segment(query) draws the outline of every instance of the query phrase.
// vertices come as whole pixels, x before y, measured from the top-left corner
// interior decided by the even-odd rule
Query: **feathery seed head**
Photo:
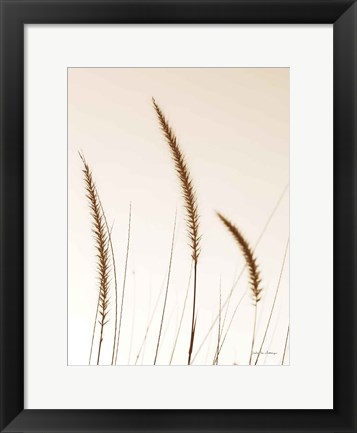
[[[185,210],[186,212],[186,223],[189,241],[189,244],[192,250],[192,259],[197,263],[200,252],[200,246],[199,246],[201,237],[199,234],[199,216],[196,196],[191,177],[185,158],[178,144],[177,139],[170,126],[161,109],[156,102],[154,98],[152,98],[153,106],[156,112],[160,125],[170,149],[172,158],[174,162],[176,171],[180,181]]]
[[[256,258],[254,256],[253,251],[248,242],[244,237],[236,226],[221,214],[222,213],[217,212],[217,215],[222,222],[226,227],[238,244],[241,250],[246,261],[247,266],[249,271],[249,282],[252,294],[253,299],[256,305],[260,301],[261,297],[262,288],[260,287],[261,281],[259,268],[257,264]]]
[[[95,242],[97,262],[97,268],[99,283],[99,309],[98,314],[101,316],[99,322],[103,327],[108,321],[107,317],[108,315],[110,280],[110,264],[109,243],[109,239],[105,224],[104,216],[101,208],[98,194],[95,183],[93,179],[92,173],[85,159],[83,154],[79,152],[79,155],[83,163],[83,169],[86,193],[92,218],[92,230]]]

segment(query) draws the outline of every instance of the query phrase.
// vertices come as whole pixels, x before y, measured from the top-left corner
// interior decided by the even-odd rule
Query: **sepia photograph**
[[[93,366],[285,366],[290,364],[289,267],[289,68],[90,68],[68,68],[68,348],[68,365]]]

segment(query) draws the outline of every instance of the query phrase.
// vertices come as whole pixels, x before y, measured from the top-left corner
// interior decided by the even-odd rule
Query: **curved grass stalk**
[[[95,323],[98,321],[100,326],[100,333],[97,360],[97,365],[99,365],[101,352],[102,343],[104,338],[104,326],[108,323],[109,301],[109,292],[110,288],[109,279],[110,266],[109,253],[109,233],[106,228],[104,212],[100,204],[100,200],[92,174],[83,154],[78,153],[83,163],[83,169],[87,199],[89,203],[90,211],[92,218],[92,228],[97,254],[97,269],[99,277],[99,294],[95,319]],[[93,347],[94,337],[96,326],[94,324],[89,363],[90,363]],[[98,316],[100,316],[99,321]]]
[[[256,259],[254,256],[253,251],[248,242],[244,237],[237,227],[220,213],[217,213],[218,218],[219,218],[233,237],[238,244],[241,250],[246,262],[248,268],[249,274],[249,282],[255,309],[254,316],[254,320],[252,342],[249,363],[250,366],[251,364],[254,347],[256,328],[257,310],[257,306],[261,298],[262,289],[260,285],[261,281],[260,274]]]
[[[255,243],[254,247],[253,248],[253,252],[255,251],[267,229],[284,196],[289,186],[289,184],[287,184],[284,188],[280,195],[271,212],[258,238]],[[229,308],[230,301],[233,293],[233,290],[231,290],[228,296],[228,301],[227,303],[226,310],[223,321],[222,330],[224,329]],[[234,288],[240,279],[245,269],[245,266],[237,278],[233,285]]]
[[[190,365],[194,342],[196,323],[196,305],[197,283],[197,276],[198,260],[200,252],[200,241],[201,237],[199,234],[199,216],[196,196],[191,177],[185,158],[178,144],[177,139],[160,108],[157,104],[154,98],[152,98],[153,105],[157,115],[160,125],[165,137],[166,141],[169,146],[175,165],[176,172],[180,181],[186,216],[186,224],[189,241],[189,245],[191,249],[191,255],[194,265],[194,278],[193,303],[190,341],[188,355],[188,365]]]

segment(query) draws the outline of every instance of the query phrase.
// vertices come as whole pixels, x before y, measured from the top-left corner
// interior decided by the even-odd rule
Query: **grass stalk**
[[[240,305],[247,293],[249,289],[249,287],[243,294],[240,298],[239,302],[238,302],[234,311],[231,318],[226,331],[223,338],[221,338],[221,344],[218,351],[218,355],[219,355],[221,351],[226,340],[227,336],[232,324],[236,313],[239,308]],[[223,331],[222,332],[223,334]]]
[[[177,211],[176,209],[175,215],[173,231],[171,245],[169,264],[167,277],[167,281],[164,300],[162,312],[160,325],[157,343],[154,361],[154,365],[156,365],[159,349],[162,330],[163,325],[164,321],[166,307],[168,295],[170,281],[172,262],[174,246],[175,239],[176,225],[177,215]]]
[[[98,299],[97,304],[95,316],[93,328],[91,340],[90,352],[89,357],[89,361],[88,365],[91,365],[91,361],[93,349],[95,334],[97,322],[98,315],[99,309],[99,296],[98,294]]]
[[[98,199],[103,216],[108,235],[108,241],[110,249],[112,261],[114,278],[115,300],[115,322],[114,335],[113,344],[112,357],[111,364],[114,365],[114,358],[116,342],[116,337],[118,321],[118,292],[117,275],[115,255],[112,240],[112,229],[110,229],[107,220],[102,203],[98,194]]]
[[[221,336],[221,313],[222,309],[221,290],[221,279],[220,277],[219,294],[219,309],[218,316],[219,314],[218,328],[217,343],[216,350],[213,362],[213,365],[218,365],[219,359],[219,352]]]
[[[136,277],[135,268],[133,271],[133,301],[132,316],[131,331],[130,342],[128,360],[128,365],[130,365],[130,361],[131,357],[133,343],[134,337],[135,320],[136,308]]]
[[[289,185],[288,183],[284,188],[280,195],[271,212],[268,217],[262,230],[258,238],[255,243],[254,247],[253,248],[253,252],[255,251],[266,231],[271,222],[271,221],[277,210],[288,189]],[[230,302],[233,292],[233,290],[231,290],[228,296],[228,300],[226,308],[226,310],[223,321],[222,329],[224,329],[228,312]],[[233,285],[234,288],[236,284],[237,284],[241,277],[245,269],[245,267],[244,267]]]
[[[121,329],[123,313],[124,302],[125,294],[126,282],[128,263],[130,244],[131,225],[132,207],[130,202],[129,209],[128,229],[127,240],[126,254],[125,263],[123,281],[122,295],[121,300],[121,304],[120,311],[118,328],[117,337],[116,351],[115,356],[115,366],[117,363],[118,352],[119,346]]]
[[[191,283],[192,274],[193,266],[191,266],[188,283],[184,300],[184,302],[182,310],[179,324],[174,343],[170,359],[169,365],[171,365],[173,359],[177,344],[181,328],[186,307],[189,291],[189,290]]]
[[[167,143],[169,146],[175,165],[176,172],[180,181],[186,216],[186,224],[189,241],[189,245],[191,249],[191,255],[194,265],[194,280],[192,317],[190,341],[188,355],[188,365],[191,365],[191,359],[194,343],[196,324],[196,311],[197,279],[198,259],[200,252],[200,241],[201,237],[199,234],[199,216],[196,196],[191,177],[185,158],[178,144],[177,139],[162,111],[153,97],[152,100],[159,122]]]
[[[151,304],[152,292],[152,283],[150,283],[149,290],[149,299],[148,306],[147,323],[146,325],[147,327],[150,322]],[[145,356],[146,346],[146,341],[145,339],[142,352],[141,365],[143,365]]]
[[[256,333],[256,329],[257,311],[257,303],[255,303],[254,307],[254,321],[253,330],[252,339],[250,355],[249,361],[249,365],[251,365],[252,361],[253,352],[254,348],[255,338]]]
[[[86,194],[89,204],[92,221],[92,231],[95,243],[97,254],[97,270],[99,277],[99,294],[95,321],[99,323],[100,327],[100,333],[97,360],[99,366],[102,344],[104,337],[104,328],[108,321],[110,284],[109,283],[110,264],[109,253],[109,233],[106,226],[104,212],[100,204],[100,200],[91,170],[88,165],[83,154],[79,153],[81,159],[83,164],[83,170],[85,184]],[[90,359],[92,354],[95,329],[94,325],[92,339],[92,343],[90,353]]]
[[[279,277],[275,293],[274,298],[270,312],[269,318],[266,326],[262,341],[255,361],[255,365],[257,365],[266,337],[270,326],[273,313],[275,308],[277,296],[278,294],[285,265],[288,250],[289,244],[289,238],[288,240],[285,248],[282,265],[280,271]]]
[[[155,317],[156,312],[161,296],[165,286],[165,280],[164,280],[160,289],[160,291],[156,300],[153,311],[151,315],[150,320],[146,328],[143,340],[136,357],[135,364],[136,366],[142,351],[147,339],[152,323]]]
[[[254,304],[255,311],[254,316],[254,323],[252,339],[252,344],[249,362],[249,366],[251,363],[254,345],[256,328],[257,310],[257,306],[261,298],[262,289],[260,286],[261,281],[260,274],[256,259],[254,255],[253,251],[248,242],[236,226],[220,213],[216,213],[218,217],[238,244],[245,259],[246,263],[249,273],[249,284]]]
[[[287,349],[287,345],[289,337],[290,327],[288,326],[285,342],[283,355],[282,360],[281,366],[282,365],[284,365],[285,358]]]

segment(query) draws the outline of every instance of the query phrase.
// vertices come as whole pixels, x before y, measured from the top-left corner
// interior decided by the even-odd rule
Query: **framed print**
[[[183,1],[1,1],[1,413],[1,432],[154,431],[356,432],[355,337],[355,268],[356,6],[353,0],[225,2]]]

